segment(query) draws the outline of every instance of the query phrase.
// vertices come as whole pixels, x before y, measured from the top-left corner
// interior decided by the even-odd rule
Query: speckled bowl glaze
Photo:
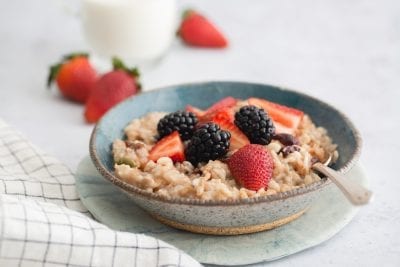
[[[303,187],[275,195],[231,201],[209,201],[178,198],[172,199],[142,190],[121,180],[114,175],[114,164],[111,151],[112,143],[115,139],[124,137],[124,129],[131,120],[142,116],[149,112],[156,111],[163,111],[170,112],[182,109],[188,104],[202,108],[206,108],[222,97],[231,96],[242,99],[246,99],[252,96],[266,99],[300,109],[307,113],[317,125],[327,129],[331,137],[338,146],[340,158],[332,167],[340,172],[345,173],[352,168],[359,157],[361,148],[361,139],[359,133],[349,119],[335,108],[313,97],[298,92],[264,84],[237,82],[205,82],[171,86],[147,92],[128,99],[110,110],[99,122],[94,128],[90,141],[90,155],[94,164],[102,175],[125,193],[138,205],[160,221],[171,226],[193,232],[222,235],[230,235],[257,232],[273,228],[289,222],[301,216],[318,198],[327,186],[334,186],[329,180],[325,179]]]

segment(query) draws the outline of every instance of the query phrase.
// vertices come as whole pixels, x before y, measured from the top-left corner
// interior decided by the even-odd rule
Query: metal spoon
[[[363,187],[363,186],[348,179],[342,174],[334,170],[328,166],[331,160],[331,155],[326,162],[322,163],[318,162],[312,165],[312,168],[325,175],[332,181],[333,181],[351,203],[355,205],[364,205],[370,202],[373,194],[371,191]]]

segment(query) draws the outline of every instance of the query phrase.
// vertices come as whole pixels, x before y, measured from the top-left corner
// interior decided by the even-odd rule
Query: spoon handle
[[[315,163],[313,166],[314,169],[325,175],[333,181],[352,204],[357,205],[364,205],[368,203],[371,199],[372,195],[372,191],[365,188],[361,185],[354,182],[346,178],[345,176],[338,172],[320,163]]]

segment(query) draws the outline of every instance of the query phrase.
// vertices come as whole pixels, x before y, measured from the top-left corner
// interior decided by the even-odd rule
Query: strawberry
[[[97,78],[97,74],[95,70],[88,61],[88,54],[80,53],[76,53],[70,55],[64,56],[62,62],[56,64],[51,66],[47,82],[48,89],[51,85],[54,80],[55,80],[60,91],[64,97],[77,102],[83,103],[87,100]]]
[[[206,112],[196,107],[189,105],[188,104],[185,108],[185,110],[191,112],[196,115],[197,118],[199,118],[205,115]]]
[[[234,111],[232,108],[228,107],[224,108],[223,108],[216,112],[215,113],[211,113],[212,120],[226,120],[232,123],[234,122]]]
[[[269,182],[272,177],[274,166],[273,159],[269,151],[265,149],[262,145],[250,144],[243,147],[233,154],[228,160],[228,166],[230,170],[233,177],[235,178],[236,182],[247,189],[257,191],[262,188],[267,188]]]
[[[113,58],[113,62],[114,70],[103,75],[97,80],[86,104],[84,114],[87,122],[91,123],[99,120],[102,115],[115,105],[130,96],[137,94],[140,90],[140,85],[138,81],[139,74],[137,69],[128,69],[118,58]]]
[[[240,148],[250,143],[249,139],[248,139],[244,133],[240,131],[240,130],[233,122],[233,120],[227,119],[225,117],[221,117],[215,116],[212,121],[217,124],[219,125],[222,130],[228,131],[231,133],[230,144],[229,150],[232,151]]]
[[[282,133],[286,134],[290,134],[293,135],[295,131],[293,128],[290,128],[278,122],[274,122],[275,129],[275,133],[278,134]]]
[[[237,104],[237,99],[233,98],[232,96],[228,96],[228,97],[223,98],[218,101],[208,108],[205,112],[209,114],[214,113],[224,108],[228,108],[232,107]]]
[[[302,118],[304,114],[301,110],[289,107],[262,99],[258,98],[250,98],[248,100],[249,104],[262,108],[266,111],[273,121],[276,128],[276,133],[286,133],[293,134],[298,127]]]
[[[205,47],[222,48],[227,47],[228,43],[226,39],[220,31],[206,18],[204,16],[193,10],[188,10],[184,12],[182,21],[178,31],[178,34],[186,44],[193,46]]]
[[[236,105],[237,101],[238,100],[230,96],[229,96],[222,99],[215,103],[207,109],[206,110],[202,110],[193,106],[189,105],[186,106],[186,110],[192,112],[196,115],[199,120],[199,122],[207,122],[212,121],[215,116],[221,117],[222,116],[228,119],[234,120],[234,114],[232,108],[232,107]]]
[[[214,112],[209,113],[207,112],[201,117],[199,118],[199,122],[203,122],[201,123],[212,121],[215,119],[223,119],[232,122],[234,121],[234,112],[232,108],[230,108],[226,107]]]
[[[149,157],[150,160],[156,161],[161,157],[169,157],[175,162],[181,162],[185,160],[184,149],[184,145],[179,135],[178,131],[175,131],[169,135],[166,136],[157,142],[154,147],[150,150]]]

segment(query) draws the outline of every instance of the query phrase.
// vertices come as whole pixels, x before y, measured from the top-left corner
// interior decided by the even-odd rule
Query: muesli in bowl
[[[336,161],[331,167],[344,174],[353,167],[360,155],[361,141],[358,131],[347,117],[335,108],[315,98],[298,92],[263,84],[225,81],[184,84],[167,87],[142,93],[121,103],[106,113],[93,130],[90,142],[90,154],[94,164],[102,176],[111,182],[132,199],[134,203],[165,224],[181,229],[199,233],[223,235],[233,235],[257,232],[277,227],[298,218],[310,207],[318,204],[318,198],[332,183],[325,178],[321,178],[309,168],[316,161],[324,162],[329,155]],[[257,113],[255,121],[247,113]],[[252,122],[246,125],[246,118]]]
[[[324,162],[331,157],[333,162],[338,158],[338,152],[325,128],[316,126],[308,115],[298,109],[292,108],[260,98],[237,99],[230,96],[220,100],[204,111],[188,105],[185,110],[170,113],[160,112],[151,112],[132,121],[125,129],[126,140],[118,139],[114,141],[112,150],[115,163],[115,173],[121,180],[147,191],[171,198],[186,198],[206,200],[233,200],[270,195],[295,189],[319,181],[320,177],[310,166],[317,161]]]

